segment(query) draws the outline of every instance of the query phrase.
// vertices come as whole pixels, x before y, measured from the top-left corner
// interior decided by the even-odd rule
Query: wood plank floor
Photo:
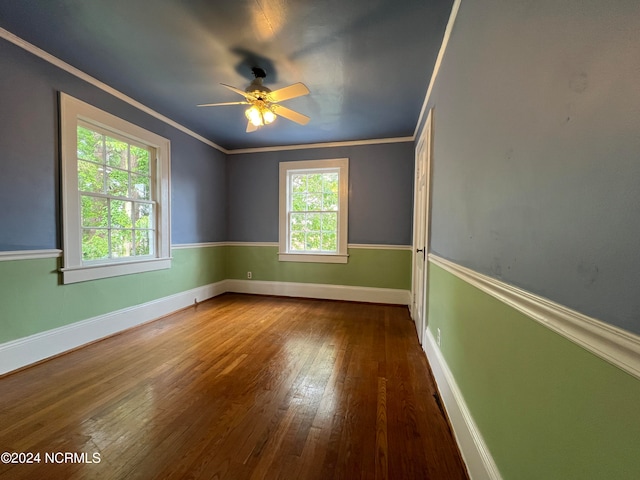
[[[0,379],[0,451],[40,453],[40,464],[0,464],[0,478],[21,479],[95,478],[108,479],[194,478],[201,479],[468,479],[446,419],[437,404],[433,380],[406,307],[229,294],[212,300]]]

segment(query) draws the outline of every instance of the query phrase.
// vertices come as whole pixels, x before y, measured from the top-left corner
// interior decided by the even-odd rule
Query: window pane
[[[85,192],[104,193],[104,165],[100,165],[95,163],[79,160],[78,163],[78,190]]]
[[[154,228],[153,217],[153,204],[135,203],[134,205],[133,216],[134,226],[137,228],[152,229]]]
[[[339,176],[338,173],[327,173],[323,175],[323,192],[338,193]]]
[[[106,144],[106,161],[109,166],[116,167],[123,169],[127,169],[128,144],[124,142],[108,137],[106,137],[105,146]]]
[[[322,235],[322,251],[335,252],[337,251],[337,238],[335,233],[323,232]]]
[[[330,193],[324,193],[323,196],[323,206],[322,210],[329,211],[331,210],[336,211],[338,210],[338,194]]]
[[[337,232],[337,213],[322,213],[322,225],[321,227],[322,231],[326,231]]]
[[[111,229],[111,256],[114,258],[118,258],[131,256],[133,244],[133,230],[129,230]]]
[[[107,199],[81,195],[81,219],[83,227],[108,227],[108,203]]]
[[[306,218],[306,214],[302,213],[292,213],[291,216],[291,222],[290,226],[292,231],[301,231],[305,228]]]
[[[91,260],[106,259],[109,255],[108,234],[108,230],[104,229],[83,229],[82,234],[82,260]]]
[[[131,174],[131,192],[130,197],[136,199],[143,199],[150,200],[150,177]]]
[[[111,226],[118,228],[132,228],[132,215],[133,203],[129,201],[112,200],[110,201],[111,211],[110,210],[111,218]]]
[[[305,236],[304,232],[295,232],[291,234],[290,243],[290,250],[295,251],[304,251],[305,247]]]
[[[132,145],[130,148],[130,165],[129,169],[133,172],[148,176],[151,174],[150,167],[150,154],[148,149],[146,149]]]
[[[310,213],[312,214],[308,214],[308,221],[307,225],[308,225],[307,229],[310,231],[320,232],[321,228],[321,222],[322,214],[316,213]]]
[[[307,190],[307,186],[306,175],[297,175],[293,174],[291,178],[292,191],[295,193],[304,192]]]
[[[307,198],[307,209],[311,211],[321,211],[322,209],[322,194],[318,194],[312,193],[314,194],[309,194]]]
[[[311,232],[306,235],[305,250],[310,250],[317,251],[321,250],[321,234],[318,232]]]
[[[149,255],[153,254],[153,230],[135,230],[135,255],[139,256],[142,255]]]
[[[104,142],[103,144],[104,137],[98,133],[90,130],[81,126],[77,126],[77,152],[78,158],[99,163],[104,163],[103,155],[104,151]]]
[[[308,189],[309,192],[318,193],[322,192],[322,179],[323,175],[319,173],[317,174],[311,174],[307,175]]]
[[[294,193],[292,196],[292,211],[306,211],[307,209],[306,197],[307,197],[305,193]]]
[[[125,171],[111,168],[108,168],[108,192],[110,195],[122,197],[129,197],[129,173]]]

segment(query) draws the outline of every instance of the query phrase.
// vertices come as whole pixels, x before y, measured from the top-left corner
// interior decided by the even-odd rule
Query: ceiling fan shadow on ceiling
[[[310,121],[309,117],[279,104],[280,102],[309,94],[309,89],[302,83],[298,83],[273,91],[263,85],[263,80],[266,76],[266,72],[262,68],[254,67],[252,71],[255,77],[252,82],[244,91],[230,85],[220,84],[225,87],[245,97],[245,101],[205,104],[196,105],[200,107],[235,105],[251,105],[245,112],[248,121],[246,133],[257,131],[259,127],[270,124],[279,116],[304,126]]]

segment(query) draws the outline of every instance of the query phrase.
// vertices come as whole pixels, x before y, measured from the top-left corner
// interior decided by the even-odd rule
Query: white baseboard
[[[448,367],[430,331],[428,329],[423,346],[426,353],[443,402],[452,425],[455,437],[472,480],[498,480],[502,478],[496,465],[468,408],[451,372]]]
[[[135,306],[112,312],[12,341],[0,345],[0,375],[32,364],[141,324],[145,323],[194,304],[194,301],[200,302],[226,292],[225,281],[221,281]]]
[[[378,303],[405,305],[410,304],[410,294],[408,290],[337,285],[268,281],[249,280],[228,279],[226,284],[228,292],[310,298]]]

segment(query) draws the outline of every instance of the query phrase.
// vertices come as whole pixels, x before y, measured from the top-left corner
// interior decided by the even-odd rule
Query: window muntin
[[[280,162],[280,246],[279,259],[285,261],[292,261],[346,263],[347,253],[348,159],[333,159],[312,161]]]
[[[62,269],[64,284],[167,268],[171,268],[170,245],[170,141],[164,138],[65,94],[61,94],[62,210],[63,221],[64,265]]]

